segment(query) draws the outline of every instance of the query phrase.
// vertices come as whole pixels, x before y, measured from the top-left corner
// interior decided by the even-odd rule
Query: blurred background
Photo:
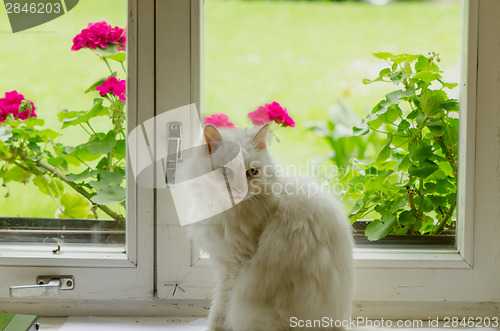
[[[204,51],[204,114],[225,113],[238,127],[251,126],[251,121],[245,116],[259,106],[276,100],[286,108],[296,123],[296,128],[280,128],[276,134],[280,141],[272,144],[271,149],[278,160],[287,165],[306,166],[312,163],[327,163],[334,150],[307,127],[331,119],[345,124],[337,127],[349,130],[375,106],[393,86],[381,84],[362,85],[363,78],[374,78],[384,66],[384,62],[371,56],[373,52],[418,53],[439,52],[441,60],[440,66],[446,81],[458,82],[461,45],[461,0],[425,1],[393,1],[381,0],[359,1],[297,1],[205,0]],[[35,103],[38,117],[44,119],[48,127],[63,133],[65,144],[79,143],[82,133],[79,128],[60,130],[57,114],[61,109],[78,110],[89,109],[94,96],[82,93],[97,79],[107,75],[107,67],[98,63],[90,51],[71,52],[72,40],[88,23],[105,20],[113,26],[126,27],[126,0],[83,0],[70,12],[53,21],[12,35],[5,11],[0,11],[0,40],[2,47],[0,54],[0,95],[7,91],[17,90]],[[9,189],[0,188],[0,214],[4,216],[53,217],[56,207],[50,197],[43,195],[32,185],[9,183]],[[367,155],[379,148],[377,139],[371,141]]]

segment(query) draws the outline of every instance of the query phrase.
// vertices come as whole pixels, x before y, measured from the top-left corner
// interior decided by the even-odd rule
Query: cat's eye
[[[246,171],[246,176],[249,177],[253,177],[258,175],[259,174],[259,170],[255,168],[251,168]]]

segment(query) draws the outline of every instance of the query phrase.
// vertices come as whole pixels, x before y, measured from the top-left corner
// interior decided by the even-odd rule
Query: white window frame
[[[18,312],[27,312],[53,315],[62,314],[75,305],[67,303],[82,302],[89,300],[111,300],[132,298],[145,300],[153,298],[154,280],[154,221],[153,217],[154,203],[154,191],[137,187],[131,172],[127,170],[127,199],[126,236],[125,253],[123,248],[93,247],[62,246],[62,253],[54,254],[48,245],[33,245],[29,246],[13,244],[0,246],[0,308]],[[128,132],[145,120],[154,116],[154,0],[142,0],[139,8],[137,0],[129,0],[127,13],[128,19],[128,94]],[[34,284],[38,275],[73,275],[75,279],[75,286],[73,290],[63,291],[56,297],[44,297],[27,299],[9,298],[9,286]],[[60,304],[67,301],[66,305]]]
[[[455,249],[420,250],[400,249],[356,248],[354,252],[357,275],[354,314],[358,316],[392,318],[427,318],[431,316],[485,316],[499,308],[500,294],[500,268],[494,263],[495,257],[492,253],[500,251],[500,240],[495,239],[495,231],[499,231],[499,226],[495,221],[499,215],[498,186],[500,182],[496,172],[494,155],[498,155],[500,148],[489,154],[480,142],[487,141],[490,146],[499,146],[495,135],[499,127],[498,120],[485,121],[486,111],[500,107],[499,97],[492,98],[486,94],[498,95],[500,84],[493,80],[500,69],[500,63],[492,57],[495,49],[500,53],[498,36],[491,32],[500,30],[500,21],[493,16],[500,12],[500,2],[488,0],[463,0],[463,31],[461,96],[458,212],[457,241]],[[173,206],[158,202],[158,214],[166,216],[158,224],[157,240],[160,244],[157,257],[157,294],[160,299],[209,299],[213,289],[213,273],[190,243],[185,238],[185,229],[179,226],[172,212]],[[200,84],[193,75],[199,63],[200,49],[192,42],[201,40],[199,34],[202,20],[192,6],[199,1],[193,0],[190,6],[185,4],[183,17],[174,23],[185,31],[190,29],[192,34],[168,39],[184,50],[177,53],[177,60],[183,58],[182,66],[176,66],[176,77],[191,78],[191,84],[184,80],[183,99],[184,104],[197,101],[192,95],[199,95]],[[164,109],[170,109],[181,104],[168,104],[169,95],[158,101]],[[157,63],[159,72],[172,65],[168,61]],[[175,5],[175,1],[165,1],[164,9]],[[157,41],[158,50],[166,46]],[[166,201],[167,196],[160,196],[161,201]],[[168,23],[161,28],[168,29]]]

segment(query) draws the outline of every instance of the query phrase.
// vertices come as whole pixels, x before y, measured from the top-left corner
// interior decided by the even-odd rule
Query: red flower
[[[0,122],[4,122],[10,113],[14,118],[18,119],[25,120],[31,117],[36,117],[35,110],[36,109],[32,101],[25,99],[23,95],[14,90],[10,92],[5,92],[5,98],[0,98]]]
[[[122,35],[119,41],[119,43],[118,50],[123,51],[127,50],[126,49],[127,29],[126,31],[126,28]]]
[[[277,102],[274,101],[270,104],[265,104],[265,106],[260,106],[255,112],[251,112],[247,115],[252,121],[254,125],[262,125],[267,123],[274,120],[277,124],[282,124],[283,126],[287,126],[294,127],[295,125],[294,121],[289,115],[286,108],[284,108]]]
[[[105,96],[106,94],[111,93],[117,96],[118,96],[121,101],[126,101],[126,80],[120,80],[118,79],[114,76],[110,76],[104,83],[96,87],[95,86],[95,90],[99,91],[101,96]]]
[[[102,48],[106,48],[112,44],[116,44],[119,50],[125,50],[126,38],[126,34],[125,30],[116,26],[113,29],[107,22],[104,21],[95,23],[90,22],[87,28],[83,29],[80,34],[76,35],[73,40],[73,45],[71,49],[72,51],[76,51],[85,48],[95,49],[99,47]]]
[[[227,115],[222,113],[218,114],[213,114],[209,117],[204,117],[204,125],[210,124],[218,128],[235,128],[237,127],[233,124],[235,123],[230,122]]]

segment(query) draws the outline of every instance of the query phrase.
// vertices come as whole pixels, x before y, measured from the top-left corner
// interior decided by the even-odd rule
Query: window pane
[[[125,214],[125,175],[126,99],[125,90],[127,1],[121,0],[99,1],[88,0],[78,2],[73,8],[70,2],[45,1],[36,12],[22,6],[18,10],[26,15],[42,15],[47,18],[51,12],[61,11],[62,15],[40,25],[13,33],[10,27],[25,27],[14,14],[0,16],[2,50],[0,60],[2,79],[0,84],[0,164],[0,227],[2,242],[117,243],[124,244]],[[37,20],[31,16],[29,22]]]
[[[329,184],[332,192],[344,205],[346,212],[355,210],[357,200],[369,194],[365,190],[346,198],[350,185],[348,173],[355,159],[366,165],[361,171],[366,171],[376,161],[388,139],[386,134],[376,132],[376,125],[369,135],[354,137],[353,126],[367,125],[363,121],[388,92],[406,88],[389,83],[363,84],[363,79],[375,79],[383,68],[390,67],[387,62],[371,55],[377,52],[420,54],[440,67],[443,82],[459,82],[459,56],[461,52],[461,4],[459,0],[443,1],[390,1],[385,5],[377,6],[365,1],[236,1],[208,0],[205,4],[205,39],[204,62],[205,116],[224,112],[233,123],[239,126],[248,126],[252,124],[247,114],[274,100],[286,108],[297,125],[293,128],[282,128],[276,134],[281,142],[271,144],[271,151],[291,172],[317,175]],[[385,234],[431,234],[441,220],[448,224],[440,234],[449,233],[448,237],[437,241],[447,245],[453,244],[455,211],[452,191],[456,189],[456,166],[451,159],[446,165],[446,154],[429,139],[434,155],[415,163],[420,167],[431,164],[446,168],[444,178],[423,177],[422,185],[431,180],[429,186],[420,188],[420,180],[408,179],[408,167],[400,182],[405,198],[397,212],[391,212],[397,218],[383,217],[383,213],[368,210],[355,216],[359,219],[380,219],[376,225],[379,229],[390,223],[395,224],[391,231],[389,227]],[[431,88],[447,93],[442,101],[458,98],[458,88],[443,88],[436,78]],[[392,124],[384,123],[378,131],[396,132],[401,120],[398,114]],[[406,142],[401,144],[395,140],[390,145],[393,153],[399,147],[408,155],[412,146]],[[411,214],[411,229],[406,223],[403,215],[401,226],[400,214],[406,210]],[[353,223],[363,234],[369,221]],[[458,139],[454,137],[450,143],[453,147],[452,158],[456,157]],[[410,105],[400,105],[403,117],[411,112]],[[387,195],[371,205],[372,209],[390,199]],[[445,113],[453,118],[458,117],[458,108]],[[391,170],[390,165],[377,168],[378,173]],[[452,120],[452,130],[458,130],[458,121]],[[384,159],[400,163],[392,154]],[[416,58],[411,64],[413,76],[415,72]],[[408,183],[410,192],[406,193],[403,183]],[[429,131],[426,127],[422,134],[422,140]],[[420,201],[420,193],[425,191],[426,196]],[[373,178],[371,185],[381,185],[387,182],[377,184]],[[365,189],[368,182],[360,182]],[[391,192],[398,196],[402,192]]]

